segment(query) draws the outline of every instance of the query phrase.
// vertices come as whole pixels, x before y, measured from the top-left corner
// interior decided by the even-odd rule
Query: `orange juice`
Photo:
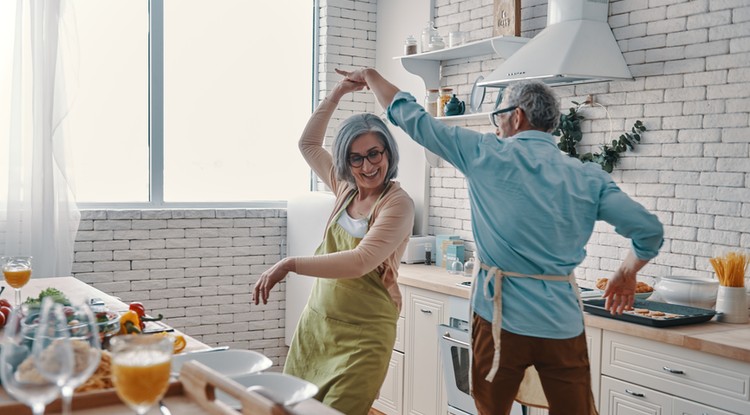
[[[17,289],[22,287],[27,284],[30,278],[31,274],[31,269],[4,269],[3,272],[5,280],[10,286]]]
[[[169,383],[171,364],[170,360],[157,361],[137,353],[128,353],[113,361],[112,368],[112,377],[118,397],[127,404],[134,406],[150,406],[160,399],[166,391]]]

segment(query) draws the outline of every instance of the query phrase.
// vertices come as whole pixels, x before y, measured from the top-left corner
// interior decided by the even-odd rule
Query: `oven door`
[[[450,318],[450,325],[438,325],[437,329],[445,380],[448,406],[448,413],[454,415],[477,415],[478,411],[470,394],[469,376],[470,372],[470,336],[467,322],[456,318]],[[526,408],[514,401],[510,415],[523,415],[527,413]]]
[[[470,349],[468,332],[462,329],[445,325],[438,325],[438,336],[444,371],[444,377],[446,385],[447,400],[449,408],[449,413],[460,415],[477,415],[478,413],[469,389]]]

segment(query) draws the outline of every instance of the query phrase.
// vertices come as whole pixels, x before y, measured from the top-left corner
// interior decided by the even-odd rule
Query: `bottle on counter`
[[[411,35],[409,35],[406,39],[404,45],[404,55],[412,55],[417,53],[417,40]]]
[[[439,89],[428,89],[426,93],[424,107],[427,112],[434,117],[438,116],[437,115],[438,103],[440,95],[439,93]]]
[[[430,243],[426,243],[425,246],[425,265],[432,265],[432,252],[431,247],[432,249],[432,244]]]
[[[472,277],[475,264],[474,258],[472,255],[464,264],[464,276],[467,277]]]

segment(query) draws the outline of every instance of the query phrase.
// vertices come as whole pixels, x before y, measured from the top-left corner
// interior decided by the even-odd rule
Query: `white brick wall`
[[[707,258],[732,250],[748,250],[750,246],[750,95],[750,7],[746,1],[611,0],[609,22],[636,80],[555,88],[561,100],[561,109],[567,111],[571,100],[582,101],[585,94],[594,93],[596,101],[606,106],[612,118],[613,136],[617,136],[639,118],[649,128],[635,152],[627,152],[612,177],[627,193],[658,215],[665,225],[666,240],[660,255],[642,271],[644,278],[673,274],[707,276],[714,275]],[[448,164],[431,169],[429,234],[457,233],[473,248],[466,194],[456,191],[463,177]],[[471,28],[469,39],[474,40],[491,37],[491,21],[485,19],[492,11],[493,0],[437,1],[435,22],[440,33]],[[576,272],[583,284],[590,285],[596,278],[610,275],[629,250],[628,243],[605,224],[597,226],[587,247],[588,257]],[[474,80],[478,75],[486,75],[501,62],[493,55],[474,59],[443,62],[443,85],[453,87],[462,100],[467,100]],[[609,123],[603,111],[593,109],[585,111],[583,151],[595,150],[609,136]],[[522,2],[522,36],[532,37],[546,25],[546,0]],[[493,131],[486,121],[453,122],[482,131]],[[480,11],[457,20],[453,14],[456,8],[465,7]],[[495,102],[492,94],[484,102]]]
[[[168,324],[210,345],[228,345],[233,348],[256,350],[271,358],[277,366],[282,364],[287,352],[284,343],[284,300],[285,286],[283,282],[273,291],[268,305],[251,305],[251,287],[261,273],[280,259],[282,242],[286,234],[286,211],[277,209],[180,209],[172,210],[84,210],[75,246],[74,276],[109,294],[120,297],[124,302],[142,301],[151,314],[163,313]]]

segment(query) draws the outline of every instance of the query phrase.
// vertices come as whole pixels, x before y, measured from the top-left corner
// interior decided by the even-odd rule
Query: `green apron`
[[[337,279],[317,278],[306,306],[301,315],[284,368],[285,373],[304,379],[318,386],[320,392],[314,397],[327,405],[347,415],[366,415],[377,396],[388,369],[396,334],[396,325],[399,313],[383,283],[377,269],[359,277],[350,279]],[[354,197],[355,192],[331,221],[323,242],[316,251],[316,255],[350,250],[356,247],[362,239],[352,236],[337,223],[340,216]]]

